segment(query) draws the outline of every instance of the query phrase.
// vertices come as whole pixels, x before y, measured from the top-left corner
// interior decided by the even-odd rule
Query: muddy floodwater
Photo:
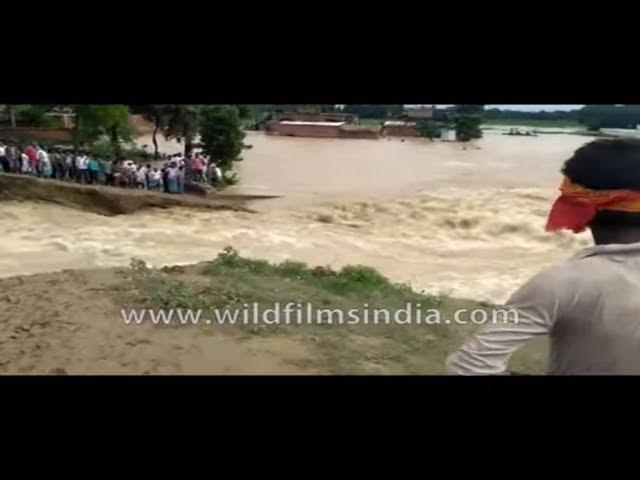
[[[0,204],[0,229],[3,241],[0,251],[0,277],[64,269],[127,265],[133,256],[154,265],[183,264],[212,259],[225,245],[232,245],[243,254],[278,261],[293,259],[316,265],[364,264],[375,267],[394,280],[408,283],[417,290],[501,302],[527,277],[590,243],[589,235],[549,234],[544,231],[546,215],[561,178],[559,170],[563,161],[590,137],[560,134],[520,137],[487,132],[482,140],[466,145],[414,139],[400,140],[313,139],[274,137],[249,132],[246,142],[252,146],[236,166],[241,182],[232,191],[281,195],[279,199],[256,202],[253,206],[259,213],[194,211],[186,209],[147,211],[113,218],[47,204],[7,202]]]

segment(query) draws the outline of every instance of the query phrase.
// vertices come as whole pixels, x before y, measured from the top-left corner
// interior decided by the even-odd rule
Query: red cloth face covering
[[[562,194],[555,202],[551,210],[546,227],[546,231],[554,231],[564,229],[568,229],[576,233],[583,232],[599,210],[611,210],[631,212],[640,212],[640,192],[628,190],[592,190],[573,183],[566,177],[560,189]]]

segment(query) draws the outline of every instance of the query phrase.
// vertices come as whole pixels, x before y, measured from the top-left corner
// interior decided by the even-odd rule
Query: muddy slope
[[[252,212],[243,204],[249,200],[261,198],[243,195],[217,194],[211,197],[203,198],[190,195],[171,195],[147,191],[99,186],[81,185],[73,183],[39,179],[22,175],[0,174],[0,200],[29,201],[36,201],[53,203],[109,216],[132,213],[147,208],[187,207],[214,210],[230,210]]]

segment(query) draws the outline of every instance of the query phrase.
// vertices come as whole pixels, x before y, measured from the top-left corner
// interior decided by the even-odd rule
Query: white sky
[[[497,108],[505,110],[535,111],[550,111],[561,110],[565,111],[579,109],[585,105],[561,105],[557,104],[555,105],[486,105],[485,108]]]
[[[504,110],[534,111],[550,111],[561,110],[565,111],[579,109],[585,105],[563,105],[559,104],[549,105],[542,105],[540,104],[536,105],[514,104],[512,105],[485,105],[485,108],[498,108]],[[445,107],[451,105],[437,105],[437,107]]]

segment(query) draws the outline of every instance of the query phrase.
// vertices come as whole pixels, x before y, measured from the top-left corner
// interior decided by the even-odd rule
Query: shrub
[[[235,172],[231,172],[227,170],[225,170],[222,175],[221,184],[225,186],[229,186],[237,184],[239,181],[237,174]]]
[[[103,138],[93,143],[90,148],[90,153],[93,157],[101,159],[111,158],[115,155],[115,151],[113,145],[109,139]]]
[[[41,106],[35,105],[28,105],[21,108],[18,113],[19,120],[21,123],[25,123],[30,126],[39,127],[46,127],[52,125],[51,119],[45,114],[47,113],[46,109]]]

